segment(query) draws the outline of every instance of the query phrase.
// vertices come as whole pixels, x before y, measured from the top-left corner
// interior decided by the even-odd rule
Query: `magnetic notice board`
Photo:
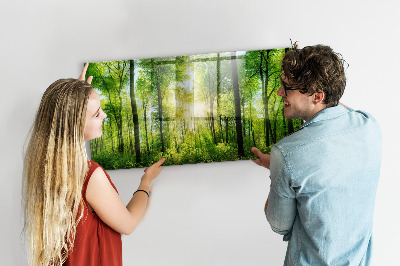
[[[269,152],[272,145],[288,134],[296,130],[301,124],[301,120],[289,120],[283,117],[284,104],[281,97],[276,94],[280,86],[281,61],[288,48],[263,50],[226,52],[141,59],[100,62],[91,62],[87,74],[93,76],[92,86],[100,95],[102,108],[108,116],[103,122],[103,136],[90,142],[92,160],[96,161],[106,169],[145,167],[150,165],[162,157],[166,158],[164,165],[228,161],[254,158],[250,150],[254,145],[264,152]]]

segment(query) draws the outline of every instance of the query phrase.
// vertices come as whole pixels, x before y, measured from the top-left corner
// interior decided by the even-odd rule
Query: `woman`
[[[127,206],[124,205],[108,175],[98,164],[87,159],[84,142],[102,136],[102,122],[106,115],[101,108],[99,96],[90,85],[92,76],[85,81],[87,63],[78,79],[65,79],[59,80],[50,85],[43,95],[32,129],[24,163],[24,207],[25,223],[24,230],[27,234],[30,265],[122,265],[122,255],[121,234],[131,234],[145,213],[151,183],[160,173],[164,158],[146,169],[139,186]]]

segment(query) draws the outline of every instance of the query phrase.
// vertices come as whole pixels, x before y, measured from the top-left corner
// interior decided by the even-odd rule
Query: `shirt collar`
[[[339,105],[337,106],[326,108],[322,110],[306,121],[300,128],[301,129],[307,126],[312,123],[318,122],[335,118],[343,115],[349,111],[349,110],[342,106],[343,105]]]

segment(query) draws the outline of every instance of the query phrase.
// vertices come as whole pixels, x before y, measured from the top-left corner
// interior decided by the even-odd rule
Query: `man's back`
[[[285,265],[370,265],[373,212],[376,191],[379,175],[381,156],[381,139],[379,127],[374,118],[366,114],[338,106],[323,110],[308,121],[301,130],[277,143],[271,153],[271,181],[270,204],[267,210],[267,216],[274,230],[285,235],[284,239],[289,241]],[[277,214],[280,210],[274,208],[281,208],[287,206],[281,220]]]

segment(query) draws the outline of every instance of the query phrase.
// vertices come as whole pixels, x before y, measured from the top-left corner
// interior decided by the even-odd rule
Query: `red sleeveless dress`
[[[77,227],[74,245],[72,252],[69,255],[67,261],[62,265],[73,266],[117,266],[122,265],[122,248],[121,235],[106,224],[97,216],[95,212],[91,212],[86,197],[86,191],[88,183],[92,174],[96,168],[101,166],[90,160],[88,173],[83,185],[82,194],[84,205],[83,216]],[[105,172],[107,177],[114,189],[118,192],[107,173]]]

